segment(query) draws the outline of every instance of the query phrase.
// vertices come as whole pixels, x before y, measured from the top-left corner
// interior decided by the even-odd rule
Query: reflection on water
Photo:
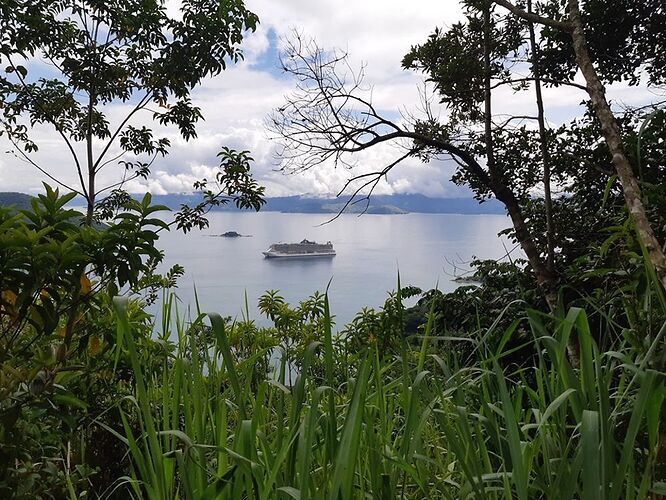
[[[303,258],[273,258],[265,259],[268,264],[274,266],[283,266],[294,269],[312,269],[313,267],[324,266],[328,266],[329,268],[333,265],[332,260],[336,257],[305,257]]]
[[[493,215],[474,215],[427,214],[343,216],[333,222],[321,226],[329,217],[323,214],[234,213],[209,213],[210,229],[185,235],[174,232],[161,236],[159,244],[166,253],[166,266],[178,263],[185,267],[186,275],[181,279],[178,294],[184,303],[194,303],[194,285],[203,310],[238,316],[244,308],[244,297],[246,292],[251,312],[261,324],[267,324],[256,312],[257,298],[268,289],[280,290],[282,296],[292,304],[305,299],[316,290],[324,291],[328,283],[332,311],[336,314],[338,326],[349,321],[364,306],[378,307],[384,302],[387,291],[396,288],[398,272],[403,285],[415,285],[427,290],[438,285],[441,290],[453,290],[457,285],[450,280],[454,271],[452,262],[466,262],[474,258],[500,258],[506,251],[496,233],[510,225],[506,217]],[[265,259],[262,254],[273,242],[299,242],[305,238],[320,242],[332,241],[337,254],[334,258],[282,259]],[[228,231],[235,231],[252,237],[235,238],[211,237]]]

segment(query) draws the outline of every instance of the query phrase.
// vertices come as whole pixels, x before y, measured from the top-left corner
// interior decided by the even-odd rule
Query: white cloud
[[[276,75],[275,67],[267,67],[266,56],[273,54],[269,34],[288,35],[294,27],[307,36],[314,37],[322,47],[338,47],[348,50],[353,65],[366,64],[366,83],[373,88],[373,101],[379,109],[389,112],[418,113],[423,75],[401,70],[401,59],[412,45],[423,42],[436,26],[447,26],[459,20],[462,14],[458,0],[416,0],[407,4],[397,0],[369,0],[354,3],[329,0],[247,0],[248,7],[259,15],[261,22],[257,31],[244,41],[245,61],[230,67],[218,77],[206,80],[193,94],[194,103],[202,109],[205,119],[198,127],[198,138],[186,143],[176,131],[152,123],[148,112],[135,118],[132,123],[145,124],[172,141],[171,155],[156,161],[150,180],[133,181],[127,187],[136,192],[147,190],[158,193],[187,191],[202,176],[213,177],[217,163],[216,153],[224,146],[250,150],[255,160],[255,175],[272,196],[305,193],[328,195],[340,190],[351,174],[347,170],[327,165],[296,175],[284,175],[276,171],[274,156],[275,144],[267,140],[263,124],[264,117],[283,102],[284,97],[292,88],[292,82]],[[433,162],[424,166],[412,158],[394,169],[377,188],[377,193],[414,192],[440,196],[457,196],[468,192],[448,182],[454,166],[448,162]],[[41,150],[33,158],[66,184],[77,185],[78,181],[71,157],[64,143],[54,132],[46,127],[37,127],[32,133]],[[44,176],[8,153],[0,156],[0,180],[3,190],[38,191]],[[560,88],[544,90],[548,119],[555,125],[581,113],[579,102],[586,96],[577,89]],[[533,114],[535,109],[530,93],[515,95],[508,89],[500,89],[495,96],[495,110],[498,114],[507,113]],[[358,167],[353,174],[377,170],[396,157],[396,150],[387,146],[367,151],[357,157]],[[654,97],[644,90],[618,85],[609,88],[609,97],[628,104],[642,103]],[[104,186],[117,181],[122,172],[121,167],[109,165],[101,173],[97,186]],[[128,105],[114,104],[106,110],[111,123],[119,123],[130,109]],[[169,15],[177,16],[177,0],[168,0]],[[10,147],[0,140],[0,152]],[[42,71],[53,71],[50,67],[43,65]]]
[[[343,2],[332,0],[289,0],[278,2],[270,0],[247,0],[248,7],[258,13],[261,21],[260,32],[266,33],[272,28],[280,35],[286,35],[294,28],[301,30],[305,35],[314,37],[321,46],[346,48],[355,62],[365,61],[372,76],[379,78],[393,76],[401,72],[400,63],[402,58],[412,45],[422,42],[436,26],[449,25],[461,18],[460,3],[456,0],[415,0],[407,4],[399,0],[368,0],[360,2]]]

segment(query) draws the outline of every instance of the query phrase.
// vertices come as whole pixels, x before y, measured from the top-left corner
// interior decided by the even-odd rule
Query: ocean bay
[[[174,230],[160,237],[159,246],[166,253],[163,269],[175,264],[183,265],[187,273],[179,280],[176,293],[181,302],[180,308],[195,305],[195,292],[202,310],[240,318],[244,312],[246,294],[251,318],[264,325],[269,321],[260,317],[256,307],[259,296],[269,289],[277,290],[292,306],[317,291],[323,292],[330,280],[329,297],[338,328],[349,322],[362,307],[378,307],[382,305],[389,291],[396,289],[399,272],[402,285],[415,285],[425,290],[437,286],[444,291],[454,290],[457,285],[452,276],[468,268],[465,264],[473,258],[501,258],[513,245],[506,239],[495,235],[511,223],[504,215],[417,214],[393,215],[343,215],[327,224],[331,214],[212,212],[208,215],[210,228],[183,234]],[[279,242],[297,242],[305,238],[319,242],[331,241],[338,255],[332,258],[288,259],[265,259],[262,254],[271,244]],[[235,231],[248,237],[227,238],[218,236],[227,231]]]

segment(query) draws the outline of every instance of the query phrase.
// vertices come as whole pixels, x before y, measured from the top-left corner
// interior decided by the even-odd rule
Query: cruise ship
[[[266,258],[295,258],[328,257],[334,257],[336,253],[331,242],[324,243],[318,243],[305,239],[298,243],[279,243],[271,245],[263,254]]]

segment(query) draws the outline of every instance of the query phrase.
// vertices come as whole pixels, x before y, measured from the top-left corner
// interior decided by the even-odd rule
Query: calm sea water
[[[332,222],[322,225],[330,217],[323,214],[241,213],[218,212],[209,214],[210,229],[184,235],[175,231],[161,236],[159,244],[166,254],[166,267],[178,262],[186,268],[186,275],[180,279],[177,294],[184,304],[194,304],[195,288],[203,311],[215,311],[225,315],[241,317],[247,295],[251,316],[261,324],[268,324],[259,315],[256,307],[259,296],[269,289],[279,290],[288,303],[296,304],[316,291],[324,291],[330,280],[329,296],[332,310],[338,326],[350,321],[363,306],[378,307],[383,304],[388,291],[396,288],[399,272],[402,285],[413,285],[425,289],[453,290],[457,285],[451,280],[457,267],[467,269],[464,263],[474,258],[501,258],[512,245],[496,235],[510,224],[506,217],[494,215],[411,214],[403,215],[344,215]],[[300,241],[305,238],[321,242],[332,241],[337,254],[334,258],[295,260],[265,259],[261,253],[272,243]],[[235,231],[252,237],[234,238],[214,237],[226,231]]]

